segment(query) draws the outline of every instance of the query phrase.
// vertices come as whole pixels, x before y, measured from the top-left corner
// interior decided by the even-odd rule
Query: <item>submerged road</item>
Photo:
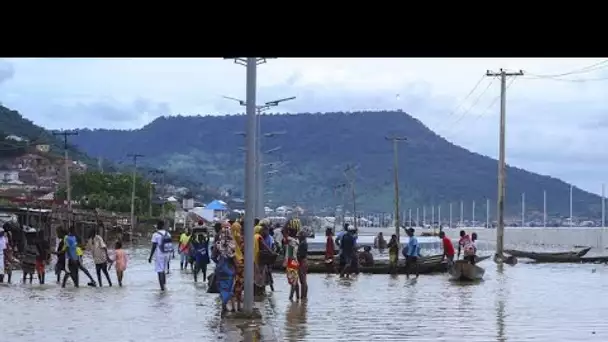
[[[454,341],[465,340],[475,342],[502,341],[608,341],[608,326],[605,322],[608,307],[603,300],[608,283],[608,266],[579,264],[539,265],[522,263],[502,269],[490,261],[485,261],[479,265],[486,268],[485,282],[465,285],[450,283],[445,275],[423,276],[417,281],[407,281],[404,276],[360,275],[351,280],[343,280],[334,275],[309,275],[309,302],[293,303],[287,300],[289,291],[284,274],[275,274],[276,291],[258,304],[265,318],[259,328],[249,327],[257,341]],[[56,341],[75,342],[148,341],[242,341],[242,322],[220,318],[218,296],[206,293],[206,284],[194,284],[190,274],[174,270],[178,263],[173,261],[166,294],[159,292],[152,266],[146,262],[147,249],[130,250],[131,258],[123,288],[60,288],[53,283],[42,286],[16,284],[0,287],[0,321],[2,325],[2,340],[23,342]],[[19,279],[21,272],[14,272],[15,281]]]

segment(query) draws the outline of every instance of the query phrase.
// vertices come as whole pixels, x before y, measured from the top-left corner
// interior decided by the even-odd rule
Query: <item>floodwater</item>
[[[608,326],[605,322],[608,306],[603,297],[608,289],[608,265],[532,264],[522,260],[518,265],[501,267],[488,260],[478,264],[486,269],[485,280],[479,283],[465,284],[450,283],[445,275],[423,275],[417,280],[406,280],[405,276],[359,275],[350,280],[340,279],[335,275],[309,274],[309,299],[307,303],[288,302],[288,288],[284,274],[275,274],[276,291],[258,303],[264,319],[264,333],[256,341],[365,341],[378,340],[401,341],[453,341],[464,340],[476,342],[501,341],[608,341]],[[2,340],[26,342],[32,341],[99,342],[122,341],[242,341],[238,334],[239,326],[234,320],[220,318],[218,296],[206,293],[206,284],[194,284],[190,274],[176,270],[177,260],[173,261],[166,294],[159,291],[152,265],[147,263],[147,249],[132,250],[124,287],[100,288],[60,288],[52,281],[45,286],[19,284],[20,272],[14,274],[14,286],[0,286],[0,321],[2,325]]]

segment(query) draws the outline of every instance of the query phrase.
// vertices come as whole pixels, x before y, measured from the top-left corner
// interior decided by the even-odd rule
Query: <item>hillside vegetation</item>
[[[48,144],[51,148],[51,155],[63,157],[63,140],[44,128],[36,125],[31,121],[23,117],[19,112],[0,105],[0,159],[9,160],[34,150],[36,144]],[[165,183],[188,188],[203,201],[208,201],[220,197],[218,193],[210,190],[203,186],[196,179],[183,177],[166,169],[165,176]],[[93,156],[84,152],[73,144],[77,136],[69,136],[68,150],[71,157],[88,165],[90,171],[95,171],[99,166],[97,158],[104,155],[97,155]],[[103,168],[105,172],[128,172],[132,170],[131,162],[124,162],[128,149],[124,149],[121,157],[103,161]],[[141,175],[147,178],[153,178],[153,167],[143,165],[137,169]],[[9,135],[16,135],[27,140],[25,141],[17,141],[4,138]],[[86,194],[97,199],[95,192]],[[162,162],[158,167],[164,169]],[[158,176],[155,180],[159,181]]]
[[[274,203],[287,204],[301,204],[317,209],[344,203],[345,191],[336,187],[346,182],[344,170],[348,164],[355,166],[357,202],[359,208],[370,211],[391,211],[393,200],[392,165],[392,146],[384,137],[396,134],[408,137],[408,142],[400,144],[399,154],[402,209],[442,204],[446,216],[448,203],[464,200],[469,214],[471,200],[477,201],[478,217],[485,217],[485,200],[490,197],[493,214],[497,189],[497,164],[495,160],[472,152],[448,142],[405,112],[371,112],[279,115],[262,115],[262,132],[286,131],[286,134],[263,138],[263,150],[281,146],[280,150],[264,157],[266,162],[281,161],[283,165],[269,181],[266,189],[274,192],[267,197]],[[235,190],[237,194],[242,191],[244,154],[240,149],[244,143],[244,138],[236,133],[245,129],[245,116],[193,116],[161,117],[141,129],[129,131],[113,130],[81,130],[79,135],[73,139],[74,144],[92,156],[99,156],[113,160],[121,160],[129,152],[145,154],[142,163],[155,167],[163,166],[189,179],[202,182],[208,186]],[[542,194],[545,189],[551,201],[548,206],[549,214],[567,216],[569,208],[568,197],[569,185],[557,179],[532,173],[510,166],[507,171],[507,215],[519,215],[521,193],[526,191],[527,209],[542,211]],[[575,188],[574,195],[574,210],[580,215],[600,212],[599,197]],[[460,210],[455,205],[454,216]]]

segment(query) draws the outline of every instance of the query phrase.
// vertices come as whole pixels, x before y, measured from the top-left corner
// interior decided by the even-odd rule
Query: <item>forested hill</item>
[[[412,208],[442,204],[446,210],[447,203],[463,200],[469,205],[471,200],[477,200],[480,218],[485,215],[484,201],[489,197],[494,207],[497,189],[497,164],[495,160],[454,145],[437,135],[417,120],[404,112],[373,112],[277,115],[262,115],[262,132],[286,131],[286,134],[263,138],[263,149],[268,150],[280,145],[280,150],[264,156],[265,162],[282,161],[280,168],[270,180],[267,189],[273,192],[267,197],[275,203],[288,204],[298,203],[317,208],[343,203],[343,193],[335,187],[345,182],[344,169],[349,163],[356,166],[356,179],[357,205],[364,210],[391,211],[393,198],[392,167],[392,146],[384,137],[396,134],[407,136],[409,142],[401,144],[399,149],[402,208]],[[125,153],[140,153],[146,156],[140,161],[155,166],[165,166],[185,176],[212,186],[227,188],[240,192],[243,182],[244,153],[239,149],[244,143],[244,138],[236,133],[245,129],[245,115],[230,116],[194,116],[160,117],[141,129],[129,131],[109,130],[81,130],[73,142],[89,155],[118,160],[124,159]],[[567,216],[569,209],[568,197],[569,185],[557,179],[509,167],[507,173],[507,214],[513,216],[519,213],[521,192],[526,192],[528,209],[542,211],[543,189],[553,199],[548,207],[549,213]],[[574,209],[577,214],[600,212],[599,197],[575,188],[574,193]]]

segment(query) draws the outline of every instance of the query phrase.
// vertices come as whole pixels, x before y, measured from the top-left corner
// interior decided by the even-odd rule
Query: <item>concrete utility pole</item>
[[[267,59],[263,58],[248,57],[250,58],[238,58],[234,59],[235,63],[246,66],[246,113],[247,117],[246,132],[246,157],[245,180],[245,202],[246,208],[244,234],[245,251],[244,260],[245,273],[244,286],[244,313],[247,315],[253,315],[254,311],[254,252],[254,236],[253,231],[256,207],[257,194],[256,173],[256,141],[257,137],[256,120],[256,89],[257,65],[265,63]]]
[[[525,227],[525,191],[521,196],[521,203],[522,207],[521,212],[521,226],[522,228]]]
[[[602,228],[605,228],[605,217],[606,219],[605,211],[606,207],[605,206],[605,184],[602,184],[602,197],[601,204],[602,208],[601,212],[602,214]]]
[[[160,180],[161,188],[161,195],[162,199],[161,208],[161,217],[164,223],[165,219],[165,200],[166,202],[165,193],[165,174],[164,170],[154,170],[150,172],[156,175],[154,176],[161,175],[161,182]],[[155,182],[157,180],[155,176]]]
[[[419,227],[420,223],[419,212],[419,207],[417,207],[416,210],[416,227]]]
[[[486,228],[490,228],[490,201],[488,198],[486,201]]]
[[[475,202],[473,199],[472,204],[472,226],[473,228],[476,227],[475,214]]]
[[[569,196],[569,203],[570,221],[569,226],[572,227],[573,227],[573,187],[574,186],[570,185]]]
[[[68,225],[68,230],[71,226],[72,216],[72,204],[71,187],[70,168],[68,156],[68,136],[74,136],[78,135],[78,132],[64,131],[56,131],[52,133],[55,136],[63,136],[64,144],[64,161],[65,165],[66,187],[66,194],[68,214],[67,213],[68,221],[67,219]]]
[[[449,206],[449,228],[453,228],[452,223],[453,212],[452,211],[452,204],[450,201]]]
[[[154,185],[156,185],[156,183],[152,181],[150,182],[149,183],[149,217],[151,218],[153,213],[152,206],[153,195]]]
[[[396,233],[398,244],[400,241],[400,224],[399,209],[400,211],[399,202],[399,173],[398,146],[399,142],[407,141],[407,137],[400,137],[396,136],[390,137],[386,136],[385,139],[392,142],[393,152],[394,183],[394,187],[395,195],[394,193],[395,215],[395,235]]]
[[[463,219],[464,217],[464,203],[461,199],[460,206],[460,220],[461,230],[464,225]]]
[[[353,213],[354,227],[356,231],[358,229],[357,216],[356,198],[355,183],[355,177],[354,172],[356,167],[352,165],[348,165],[344,170],[344,174],[348,182],[349,187],[350,187],[353,204]]]
[[[547,214],[547,205],[546,190],[543,190],[543,227],[546,228]]]
[[[132,242],[133,237],[133,233],[135,229],[135,202],[136,180],[137,159],[145,156],[140,154],[127,154],[128,157],[132,158],[133,162],[132,179],[131,204],[131,222],[130,229],[131,227],[130,236],[130,242]]]
[[[500,124],[499,143],[498,179],[497,217],[497,235],[496,246],[497,244],[496,256],[502,260],[504,252],[504,222],[505,196],[506,168],[505,159],[506,147],[505,143],[506,127],[506,78],[509,76],[523,76],[523,71],[515,72],[507,72],[501,68],[499,72],[495,72],[487,71],[485,76],[492,77],[500,76],[501,92]]]
[[[280,103],[296,99],[295,98],[297,97],[293,96],[288,98],[284,98],[267,102],[263,104],[255,106],[256,116],[256,141],[255,145],[256,153],[256,171],[255,175],[256,183],[256,216],[260,219],[264,218],[265,214],[264,191],[264,185],[263,158],[261,138],[264,137],[272,137],[286,134],[286,131],[277,132],[273,132],[262,134],[261,131],[261,122],[262,112],[272,107],[277,107]],[[224,98],[238,102],[242,106],[246,106],[247,102],[233,97],[223,96]],[[280,149],[282,147],[277,147],[264,152],[267,153],[271,153]],[[236,132],[240,135],[246,136],[246,132]]]

